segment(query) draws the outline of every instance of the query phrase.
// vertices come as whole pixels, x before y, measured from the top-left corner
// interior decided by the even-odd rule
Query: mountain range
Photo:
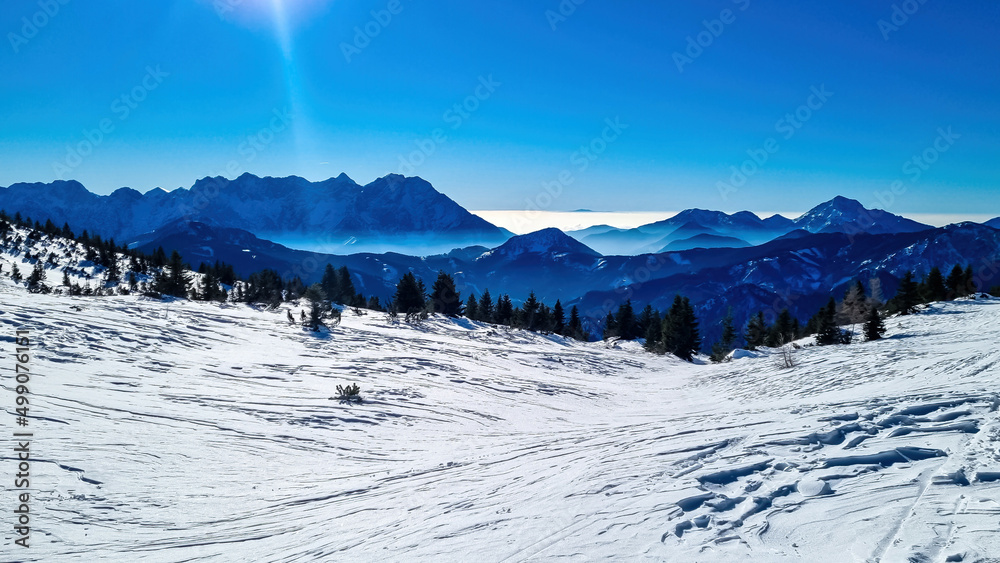
[[[779,215],[763,218],[746,211],[731,214],[701,209],[689,209],[670,218],[633,229],[598,226],[567,234],[554,227],[516,237],[472,214],[421,179],[391,175],[361,187],[345,175],[315,183],[299,178],[261,178],[246,174],[232,181],[206,178],[189,189],[140,193],[125,187],[108,196],[93,195],[77,182],[19,184],[0,190],[0,208],[116,238],[144,250],[178,250],[191,265],[218,260],[229,263],[243,275],[271,267],[287,278],[298,276],[308,283],[318,281],[326,264],[348,266],[361,293],[389,298],[403,273],[412,272],[429,284],[441,270],[453,274],[462,294],[508,293],[516,303],[533,291],[543,302],[579,306],[589,326],[596,331],[606,314],[629,298],[637,308],[648,304],[664,310],[677,292],[692,298],[708,338],[718,331],[717,321],[733,306],[738,325],[758,309],[772,316],[785,307],[803,321],[829,298],[857,280],[876,281],[884,296],[890,297],[906,270],[923,276],[933,267],[971,264],[982,270],[981,281],[987,286],[1000,284],[994,265],[1000,263],[1000,217],[986,224],[964,223],[937,229],[884,211],[866,209],[859,202],[839,196],[792,220]],[[371,241],[392,238],[403,246],[432,239],[448,250],[441,253],[351,252],[365,244],[345,244],[340,240]],[[630,248],[631,252],[607,252],[609,248]],[[311,244],[282,244],[282,238]]]
[[[404,247],[431,243],[450,248],[471,243],[499,244],[511,234],[469,212],[420,178],[388,175],[362,187],[344,174],[321,182],[310,182],[300,177],[274,178],[244,174],[233,180],[218,177],[199,180],[189,189],[179,189],[169,192],[156,188],[144,194],[129,188],[121,188],[106,196],[93,194],[77,181],[57,181],[50,184],[16,184],[0,190],[0,208],[20,211],[23,215],[50,219],[60,225],[64,222],[107,238],[129,241],[180,219],[221,227],[247,230],[267,239],[319,245],[344,251],[356,251],[388,240]]]
[[[684,210],[671,218],[630,229],[594,228],[573,233],[580,241],[605,254],[636,254],[693,248],[736,247],[760,244],[797,230],[813,233],[832,232],[882,234],[904,232],[918,232],[932,227],[885,211],[866,209],[859,201],[838,196],[817,206],[794,220],[778,215],[762,218],[751,212],[743,211],[731,214],[701,209]]]

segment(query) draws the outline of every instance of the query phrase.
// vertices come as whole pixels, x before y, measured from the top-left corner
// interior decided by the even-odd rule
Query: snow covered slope
[[[148,300],[136,296],[92,298],[29,294],[4,279],[0,284],[2,353],[9,369],[14,327],[30,327],[34,335],[32,397],[34,528],[31,549],[14,548],[8,510],[4,508],[1,558],[31,561],[747,561],[941,561],[955,554],[970,562],[1000,553],[1000,425],[998,407],[1000,299],[941,304],[913,317],[889,320],[886,341],[797,350],[795,368],[781,370],[767,353],[719,365],[693,365],[641,352],[633,342],[618,349],[440,318],[417,326],[390,324],[383,315],[344,315],[344,323],[320,338],[287,323],[285,311],[258,311],[242,306]],[[336,384],[359,383],[365,400],[361,405],[333,401]],[[0,391],[9,432],[13,393],[7,376]],[[15,466],[8,448],[0,462],[7,479]],[[1,502],[11,507],[13,495],[6,489]]]

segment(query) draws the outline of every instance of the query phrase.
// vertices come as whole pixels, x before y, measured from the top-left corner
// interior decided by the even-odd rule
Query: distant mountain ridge
[[[319,182],[311,182],[300,177],[272,178],[244,174],[234,180],[219,177],[200,179],[190,188],[167,192],[158,188],[143,194],[129,188],[122,188],[105,197],[93,194],[77,181],[58,181],[48,184],[16,184],[0,190],[0,208],[15,210],[29,216],[47,218],[122,241],[129,240],[180,219],[195,221],[226,228],[242,229],[268,239],[296,235],[337,243],[348,237],[430,237],[498,243],[508,238],[509,234],[465,209],[420,178],[391,174],[361,187],[345,174]]]
[[[288,246],[341,254],[394,251],[425,255],[473,245],[495,247],[514,235],[471,213],[421,178],[389,174],[362,187],[345,174],[316,183],[297,177],[274,178],[244,174],[233,180],[220,177],[199,179],[191,188],[168,192],[157,188],[144,194],[126,187],[105,196],[95,195],[77,181],[11,185],[0,189],[0,208],[69,225],[126,243],[180,219],[223,228],[240,229]],[[811,233],[885,234],[922,231],[932,227],[884,211],[867,209],[859,202],[839,195],[793,220],[777,214],[764,219],[749,211],[730,213],[701,209],[687,209],[667,219],[629,229],[597,226],[570,233],[573,239],[602,255],[635,255],[699,247],[709,248],[756,245],[802,230]]]
[[[670,249],[670,244],[703,234],[734,239],[752,244],[760,244],[798,230],[814,233],[829,232],[880,234],[918,232],[932,227],[882,210],[867,209],[858,201],[838,195],[831,200],[820,204],[794,220],[778,215],[762,218],[749,211],[730,213],[700,209],[685,210],[668,219],[640,226],[633,229],[619,229],[600,232],[580,231],[582,242],[605,254],[638,254]],[[711,239],[702,238],[706,244],[712,245]]]

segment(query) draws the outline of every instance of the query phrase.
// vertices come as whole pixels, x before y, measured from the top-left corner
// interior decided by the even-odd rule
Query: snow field
[[[719,365],[697,365],[645,353],[635,344],[582,343],[460,320],[434,319],[417,326],[389,323],[383,314],[345,315],[341,325],[318,337],[286,322],[285,311],[182,301],[163,302],[134,296],[90,298],[31,294],[0,280],[0,335],[9,348],[15,326],[32,328],[35,374],[32,379],[34,528],[31,549],[12,552],[12,531],[4,525],[3,555],[30,561],[592,561],[940,561],[958,555],[968,562],[1000,554],[1000,423],[998,417],[1000,299],[941,303],[916,317],[890,319],[885,341],[796,350],[797,367],[781,370],[768,352]],[[365,400],[359,405],[337,402],[335,386],[358,382]],[[14,397],[9,379],[4,379],[1,397]],[[7,452],[0,467],[14,467]]]

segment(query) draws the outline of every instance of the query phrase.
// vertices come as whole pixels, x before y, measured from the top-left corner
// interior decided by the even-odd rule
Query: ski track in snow
[[[642,352],[637,344],[586,344],[457,320],[434,319],[419,326],[390,325],[381,313],[358,317],[348,312],[327,337],[317,337],[285,322],[285,311],[126,297],[82,298],[32,295],[0,281],[1,334],[8,353],[15,326],[33,329],[32,429],[33,548],[11,552],[13,530],[5,524],[3,557],[32,561],[742,561],[983,561],[1000,556],[1000,350],[1000,299],[939,304],[923,314],[889,321],[889,338],[880,342],[797,350],[795,368],[779,369],[773,357],[747,358],[720,365],[694,365]],[[336,385],[357,382],[363,390],[363,404],[343,404],[333,399]],[[13,392],[5,377],[1,402],[11,415]],[[9,473],[15,461],[4,451],[0,465]]]

